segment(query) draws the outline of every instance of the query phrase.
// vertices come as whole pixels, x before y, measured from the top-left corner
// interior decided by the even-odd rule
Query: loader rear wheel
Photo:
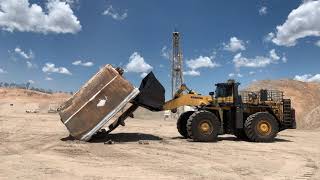
[[[245,132],[248,137],[250,141],[259,142],[270,142],[274,141],[275,136],[276,137],[279,130],[279,126],[277,121],[274,116],[267,112],[259,112],[249,116],[246,120],[245,125]]]
[[[189,118],[194,112],[195,111],[189,111],[182,113],[178,119],[177,122],[177,128],[179,133],[185,138],[189,138],[189,136],[187,130],[187,122]]]
[[[203,110],[199,111],[197,111],[192,114],[189,118],[187,123],[187,127],[188,135],[195,141],[204,142],[217,141],[217,137],[220,130],[221,125],[220,121],[213,113]]]

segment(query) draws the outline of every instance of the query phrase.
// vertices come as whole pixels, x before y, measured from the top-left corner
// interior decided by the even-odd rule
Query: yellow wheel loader
[[[181,87],[176,93],[173,99],[166,102],[164,100],[164,88],[151,72],[143,80],[140,87],[140,94],[133,100],[133,110],[123,114],[128,117],[139,105],[153,111],[171,110],[174,114],[179,107],[186,106],[192,106],[195,110],[182,113],[177,121],[177,128],[180,134],[185,138],[190,138],[195,141],[208,142],[217,140],[218,135],[227,134],[232,134],[241,139],[257,142],[269,142],[274,140],[278,132],[287,129],[296,129],[295,111],[291,106],[291,99],[283,99],[283,92],[272,90],[261,90],[257,92],[251,92],[245,91],[239,92],[237,87],[241,84],[229,79],[226,83],[217,83],[215,92],[210,92],[209,95],[201,95],[191,90],[184,84]]]
[[[109,124],[109,129],[106,131],[101,131],[109,133],[120,125],[125,125],[124,121],[128,116],[133,117],[133,112],[140,106],[148,109],[152,111],[159,111],[170,110],[174,113],[177,112],[177,108],[184,106],[191,106],[194,110],[185,112],[181,114],[177,121],[177,127],[178,131],[183,137],[192,139],[195,141],[216,141],[219,134],[233,134],[239,138],[257,142],[266,142],[273,141],[279,131],[286,129],[296,129],[295,112],[291,105],[290,99],[283,99],[283,92],[267,90],[261,90],[257,92],[239,92],[238,89],[239,84],[233,80],[216,84],[216,90],[208,95],[202,95],[191,90],[183,83],[172,100],[165,102],[165,89],[151,71],[142,81],[138,90],[122,77],[123,71],[121,68],[114,68],[110,65],[106,65],[95,75],[76,93],[59,107],[59,113],[61,120],[65,125],[73,138],[86,141],[90,140],[92,136],[99,135],[101,128],[110,120],[114,117],[117,117],[113,123]]]

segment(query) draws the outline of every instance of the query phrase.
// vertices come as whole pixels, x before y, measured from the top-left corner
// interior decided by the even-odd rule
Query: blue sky
[[[93,75],[105,64],[112,64],[126,69],[125,77],[138,86],[144,74],[152,70],[170,93],[170,66],[171,40],[172,33],[175,28],[180,31],[182,38],[182,46],[184,61],[185,81],[189,87],[204,94],[213,90],[215,83],[225,81],[230,78],[234,78],[241,82],[243,87],[253,81],[265,79],[281,79],[285,78],[311,82],[320,82],[319,62],[320,48],[320,1],[282,0],[239,1],[233,0],[228,1],[194,0],[187,1],[179,0],[174,1],[170,0],[155,1],[145,0],[132,1],[128,0],[114,1],[96,0],[92,1],[86,0],[48,0],[44,1],[34,0],[0,0],[0,81],[23,83],[29,81],[33,82],[35,86],[56,90],[75,91]]]

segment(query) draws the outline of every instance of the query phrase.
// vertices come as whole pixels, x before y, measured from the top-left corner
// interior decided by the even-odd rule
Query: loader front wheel
[[[259,142],[270,142],[274,141],[275,136],[276,137],[279,130],[279,126],[277,121],[274,116],[267,112],[260,112],[253,114],[248,117],[245,122],[245,127],[244,129],[246,134],[250,141]]]
[[[188,135],[195,141],[204,142],[217,141],[217,137],[220,130],[221,124],[219,119],[212,113],[208,111],[202,110],[200,111],[194,112],[189,118],[187,124]]]
[[[195,111],[189,111],[182,113],[178,119],[177,122],[177,128],[179,133],[185,138],[190,138],[188,134],[187,127],[187,122],[189,118],[194,112]]]

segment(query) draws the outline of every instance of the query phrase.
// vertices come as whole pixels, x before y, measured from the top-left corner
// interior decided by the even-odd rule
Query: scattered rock
[[[114,144],[115,142],[111,140],[107,140],[109,141],[104,142],[104,144]]]
[[[138,143],[144,145],[149,145],[149,142],[144,140],[139,140]]]

